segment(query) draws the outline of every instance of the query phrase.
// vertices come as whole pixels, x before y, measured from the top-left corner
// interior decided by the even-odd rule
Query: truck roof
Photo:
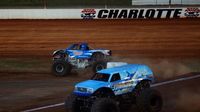
[[[109,74],[113,74],[125,71],[130,73],[134,73],[137,69],[139,66],[144,66],[141,64],[128,64],[126,65],[120,66],[112,68],[104,69],[97,72],[98,73]]]

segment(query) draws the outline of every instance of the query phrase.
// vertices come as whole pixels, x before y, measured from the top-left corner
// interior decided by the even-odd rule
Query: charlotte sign
[[[86,19],[149,19],[166,18],[193,18],[200,17],[200,8],[156,8],[145,8],[143,9],[83,9],[81,12],[81,18]]]

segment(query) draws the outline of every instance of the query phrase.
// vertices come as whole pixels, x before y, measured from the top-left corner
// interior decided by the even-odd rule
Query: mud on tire
[[[138,96],[137,96],[136,100],[136,104],[138,108],[139,111],[142,112],[160,112],[162,108],[163,103],[162,98],[159,92],[153,89],[147,88],[149,89],[146,89],[142,90],[140,95]]]
[[[117,102],[110,98],[100,98],[98,99],[94,102],[94,103],[91,108],[91,112],[119,112],[119,108]]]
[[[71,70],[72,69],[70,64],[69,63],[62,60],[57,60],[53,62],[52,69],[53,74],[57,76],[64,76],[68,74],[70,74]]]

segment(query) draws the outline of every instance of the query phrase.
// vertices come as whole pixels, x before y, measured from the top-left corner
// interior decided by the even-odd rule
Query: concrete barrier
[[[177,18],[196,17],[200,17],[200,8],[196,7],[197,8],[180,8],[176,7],[178,8],[133,8],[113,9],[97,9],[93,8],[85,9],[0,9],[0,19],[138,19],[167,18]]]

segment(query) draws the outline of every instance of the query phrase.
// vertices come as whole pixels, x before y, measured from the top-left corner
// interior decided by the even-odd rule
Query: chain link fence
[[[163,5],[161,6],[178,5],[200,5],[200,0],[1,0],[0,3],[0,8],[2,9],[6,8],[5,9],[11,8],[13,9],[18,8],[16,9],[23,8],[48,8],[46,9],[53,8],[94,8],[92,7],[99,8],[113,8],[132,7],[138,7],[145,6],[143,7],[152,6],[158,6]]]

